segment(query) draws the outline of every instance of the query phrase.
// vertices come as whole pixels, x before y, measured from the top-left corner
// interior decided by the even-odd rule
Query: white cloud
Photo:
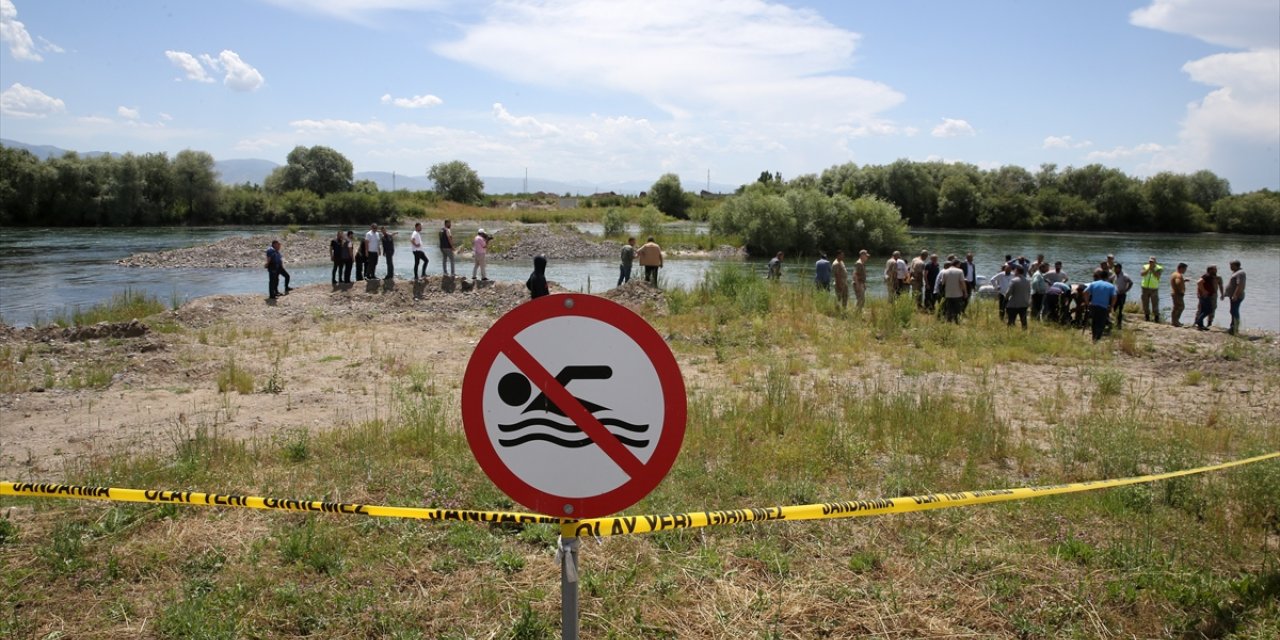
[[[24,24],[17,20],[17,9],[11,0],[0,0],[0,42],[8,43],[10,51],[14,58],[19,60],[38,61],[44,59],[37,52],[33,41]]]
[[[64,48],[48,40],[42,36],[37,36],[36,40],[39,44],[40,49],[47,52],[60,54],[65,52]]]
[[[260,88],[265,82],[264,78],[258,70],[243,61],[235,51],[224,50],[216,57],[206,54],[201,54],[197,57],[187,52],[169,50],[164,53],[170,61],[184,71],[187,79],[207,83],[214,81],[207,71],[211,71],[224,74],[223,84],[232,90],[244,92],[254,91]]]
[[[130,108],[123,106],[117,107],[117,114],[121,117],[127,120],[136,121],[140,120],[140,111],[136,108]]]
[[[65,111],[65,103],[60,99],[54,98],[36,89],[25,86],[19,83],[15,83],[0,94],[0,113],[14,117],[23,118],[40,118]]]
[[[620,92],[637,96],[679,120],[698,116],[739,120],[742,126],[785,120],[828,132],[837,125],[857,126],[903,101],[903,96],[888,86],[848,75],[859,35],[829,23],[814,11],[756,0],[740,0],[713,3],[676,0],[601,3],[584,0],[510,0],[490,9],[479,24],[464,25],[460,39],[436,47],[440,54],[524,83]]]
[[[1192,80],[1213,87],[1203,99],[1189,104],[1178,135],[1179,144],[1164,149],[1142,168],[1148,171],[1169,170],[1188,172],[1206,168],[1235,176],[1233,188],[1280,188],[1280,165],[1275,158],[1280,142],[1280,4],[1272,0],[1153,0],[1152,4],[1130,14],[1132,24],[1185,35],[1238,51],[1219,53],[1185,63],[1181,68]]]
[[[92,125],[94,126],[115,125],[116,123],[109,118],[101,116],[83,116],[76,118],[76,121],[82,124]]]
[[[365,123],[336,119],[303,119],[290,122],[290,126],[294,127],[299,133],[322,134],[336,134],[346,136],[367,136],[386,133],[386,126],[382,123],[377,121]]]
[[[456,0],[266,0],[280,6],[301,12],[326,15],[361,24],[369,25],[373,24],[375,15],[389,11],[424,11],[440,9],[456,3]]]
[[[264,78],[258,70],[243,61],[236,52],[229,50],[223,50],[216,60],[206,55],[202,55],[201,59],[213,69],[225,72],[224,85],[236,91],[246,92],[258,90],[265,82]]]
[[[178,67],[185,73],[186,79],[200,82],[209,83],[214,82],[197,59],[189,53],[181,51],[166,50],[165,55],[174,65]]]
[[[1132,147],[1118,146],[1112,149],[1104,151],[1102,150],[1090,152],[1086,157],[1087,160],[1114,160],[1128,158],[1141,155],[1150,155],[1165,150],[1165,147],[1156,143],[1144,143]]]
[[[933,128],[931,135],[935,137],[945,137],[972,136],[976,135],[976,131],[972,125],[965,120],[961,119],[943,118],[943,122]]]
[[[1047,149],[1079,149],[1091,146],[1092,142],[1087,140],[1081,141],[1077,141],[1071,135],[1061,136],[1051,136],[1046,137],[1043,142],[1042,148]]]
[[[563,133],[560,129],[554,125],[542,122],[531,116],[516,117],[509,113],[501,103],[494,103],[492,111],[495,118],[515,131],[519,135],[554,135]]]
[[[1153,0],[1149,6],[1135,10],[1130,15],[1131,23],[1138,26],[1191,36],[1209,43],[1237,49],[1245,49],[1275,47],[1280,33],[1280,4],[1272,0]]]
[[[380,100],[382,104],[390,104],[397,107],[409,109],[425,108],[437,106],[443,103],[443,100],[436,96],[431,94],[423,95],[416,95],[411,98],[394,98],[389,94],[384,94]]]

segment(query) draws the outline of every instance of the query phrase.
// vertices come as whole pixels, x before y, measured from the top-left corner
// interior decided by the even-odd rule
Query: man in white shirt
[[[366,279],[373,280],[377,265],[380,251],[381,238],[379,233],[377,224],[371,224],[370,229],[365,235],[364,240],[366,247],[367,258],[365,272]]]
[[[421,277],[426,277],[429,260],[426,255],[425,248],[422,243],[421,234],[422,223],[416,223],[410,241],[411,247],[414,257],[414,280],[419,280],[419,264],[422,263]]]
[[[1001,272],[992,277],[989,283],[997,290],[999,295],[998,302],[1000,320],[1005,320],[1007,305],[1007,295],[1012,284],[1013,275],[1012,272],[1012,264],[1006,261]]]

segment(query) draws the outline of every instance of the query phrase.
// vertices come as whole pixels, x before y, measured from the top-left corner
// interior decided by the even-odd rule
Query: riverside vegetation
[[[980,299],[959,327],[917,312],[910,301],[870,300],[864,315],[844,314],[828,294],[765,281],[723,264],[692,290],[673,289],[640,310],[673,346],[689,388],[689,427],[681,454],[667,479],[630,513],[664,513],[1058,483],[1185,468],[1280,449],[1280,352],[1272,336],[1253,342],[1141,324],[1095,346],[1075,330],[1049,326],[1009,332]],[[801,523],[766,523],[584,541],[580,560],[584,638],[681,637],[766,638],[979,636],[1008,638],[1193,637],[1275,638],[1280,632],[1280,465],[1273,461],[1215,474],[1034,501],[877,518]],[[559,602],[555,528],[385,520],[185,507],[3,498],[0,509],[0,637],[219,637],[556,638]],[[174,384],[173,398],[213,397],[218,407],[173,414],[153,443],[71,459],[61,469],[30,480],[388,504],[507,510],[517,508],[490,483],[471,457],[461,430],[457,392],[469,347],[508,305],[443,315],[429,308],[381,313],[315,286],[298,289],[267,317],[253,301],[224,297],[146,318],[160,328],[176,371],[93,396],[77,390],[76,402],[105,402],[114,394],[155,402]],[[18,382],[6,388],[5,424],[15,423],[25,381],[56,361],[53,387],[73,354],[56,345],[7,342],[0,353],[0,374]],[[233,426],[249,412],[301,414],[318,396],[337,402],[320,427],[301,423],[244,437]],[[129,350],[125,343],[94,345],[81,359]],[[370,316],[387,342],[366,343]],[[368,414],[350,408],[367,400]]]

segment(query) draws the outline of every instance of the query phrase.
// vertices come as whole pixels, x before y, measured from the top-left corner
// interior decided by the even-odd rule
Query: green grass
[[[669,513],[1057,483],[1178,469],[1280,448],[1280,434],[1225,402],[1212,416],[1160,414],[1139,399],[1141,383],[1124,379],[1119,341],[1094,345],[1079,331],[1036,325],[1026,334],[1003,327],[991,306],[977,301],[960,325],[949,325],[902,302],[872,301],[861,316],[805,286],[778,285],[727,267],[689,291],[669,290],[667,314],[650,319],[686,364],[689,421],[681,454],[664,482],[627,513]],[[1263,639],[1280,629],[1274,537],[1280,534],[1280,464],[1272,462],[1219,473],[1120,489],[1007,504],[869,519],[744,525],[582,542],[583,637],[910,637],[947,634],[986,637],[1094,637],[1100,627],[1119,637],[1195,636],[1199,632]],[[142,618],[159,637],[555,637],[559,609],[555,527],[440,523],[206,508],[3,498],[0,522],[0,636],[135,635]],[[518,508],[478,469],[461,429],[456,397],[428,364],[394,363],[400,373],[389,387],[373,387],[382,411],[321,429],[295,428],[274,436],[232,440],[218,421],[172,424],[164,447],[76,460],[63,472],[69,482],[106,486],[182,489],[379,504],[488,509]],[[1004,365],[1058,363],[1062,382],[1076,381],[1107,402],[1080,402],[1035,392],[1035,381],[998,376]],[[235,389],[235,361],[227,360],[224,393]],[[1026,412],[1005,414],[1000,403],[1022,401]]]
[[[117,323],[149,317],[165,310],[166,306],[156,298],[146,293],[126,289],[113,295],[109,300],[83,309],[79,305],[55,314],[52,323],[63,327],[92,325],[101,322]]]

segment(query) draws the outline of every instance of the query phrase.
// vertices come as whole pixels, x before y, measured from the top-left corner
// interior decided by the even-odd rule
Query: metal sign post
[[[580,540],[576,537],[561,537],[559,553],[562,573],[561,580],[562,612],[561,618],[562,634],[562,640],[578,640],[579,634],[579,589],[578,556]]]

